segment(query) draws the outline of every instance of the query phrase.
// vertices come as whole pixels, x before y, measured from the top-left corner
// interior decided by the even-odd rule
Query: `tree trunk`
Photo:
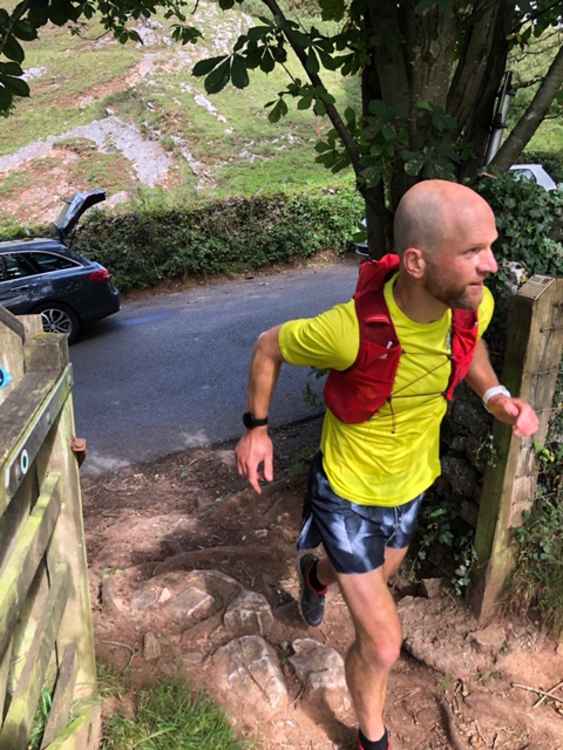
[[[555,57],[544,80],[526,111],[499,150],[489,166],[496,170],[503,171],[509,168],[516,160],[543,120],[555,96],[558,92],[563,82],[563,45]]]
[[[375,259],[382,257],[387,251],[390,243],[392,218],[386,207],[384,182],[382,178],[378,184],[367,187],[358,180],[358,189],[364,199],[366,206],[365,215],[367,227],[368,251],[371,257]],[[378,72],[374,64],[370,63],[363,68],[361,82],[362,108],[364,117],[368,115],[368,107],[370,101],[381,98],[381,90]]]
[[[460,166],[458,170],[458,179],[473,178],[485,164],[487,146],[492,128],[496,97],[500,87],[503,75],[506,69],[509,47],[508,37],[513,26],[514,20],[514,3],[510,0],[504,0],[496,21],[492,45],[485,71],[483,85],[480,96],[474,103],[473,111],[468,120],[464,134],[464,139],[471,151],[469,157]]]

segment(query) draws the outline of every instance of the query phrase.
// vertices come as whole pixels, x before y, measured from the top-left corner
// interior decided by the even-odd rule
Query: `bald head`
[[[460,184],[443,180],[427,180],[418,183],[406,192],[399,203],[395,214],[394,227],[395,252],[402,253],[408,248],[415,248],[434,254],[448,242],[453,240],[470,226],[483,221],[490,221],[492,211],[488,203],[474,191]]]

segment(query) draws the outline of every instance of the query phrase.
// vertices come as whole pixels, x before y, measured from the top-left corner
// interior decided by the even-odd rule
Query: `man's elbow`
[[[283,358],[281,352],[279,344],[279,334],[280,326],[278,325],[261,333],[257,338],[254,349],[255,353],[259,354],[279,363],[283,362]]]

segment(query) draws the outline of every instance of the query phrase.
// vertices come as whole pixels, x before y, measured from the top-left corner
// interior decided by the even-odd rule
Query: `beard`
[[[438,274],[430,268],[424,283],[425,290],[432,296],[443,304],[454,309],[466,309],[477,310],[482,298],[483,287],[478,285],[472,284],[461,285],[447,282],[440,280]]]

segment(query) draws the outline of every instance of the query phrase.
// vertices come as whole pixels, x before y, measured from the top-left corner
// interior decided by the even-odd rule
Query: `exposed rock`
[[[350,698],[346,684],[344,660],[336,650],[326,646],[312,639],[306,638],[296,640],[292,643],[295,654],[288,658],[304,688],[306,699],[327,706],[337,717],[350,709]]]
[[[234,636],[257,634],[264,636],[268,634],[272,628],[274,619],[270,605],[263,595],[253,591],[243,591],[236,599],[231,602],[224,615],[224,625]]]
[[[439,596],[441,592],[442,583],[442,579],[438,578],[427,578],[421,580],[421,589],[423,594],[429,599],[434,598]]]
[[[149,582],[149,584],[140,589],[131,601],[131,608],[143,610],[148,609],[158,604],[159,603],[162,590],[160,587],[153,585]]]
[[[104,608],[109,614],[116,615],[121,615],[127,612],[127,605],[123,598],[116,593],[116,589],[112,575],[107,575],[102,579],[101,586],[101,594],[102,604]]]
[[[506,634],[504,626],[495,622],[485,628],[469,634],[469,639],[479,652],[494,654],[498,654],[506,640]]]
[[[151,632],[147,632],[144,637],[143,648],[143,653],[145,661],[151,661],[155,660],[159,658],[161,654],[161,650],[159,641],[155,635]]]
[[[212,595],[205,591],[194,586],[190,586],[170,600],[162,609],[162,614],[171,617],[176,624],[187,627],[209,617],[217,607],[216,601]]]
[[[243,636],[218,649],[212,660],[218,687],[230,709],[252,719],[268,720],[287,706],[288,694],[276,654],[271,646],[260,636]]]
[[[128,191],[120,191],[113,194],[110,198],[105,201],[105,207],[109,207],[111,208],[116,206],[129,200],[130,197]]]

